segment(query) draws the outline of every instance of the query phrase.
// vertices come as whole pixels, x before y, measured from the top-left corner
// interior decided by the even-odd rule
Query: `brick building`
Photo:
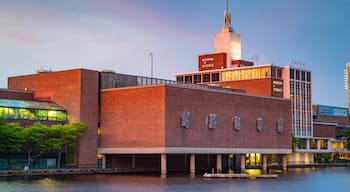
[[[17,90],[11,92],[12,98],[36,101],[53,102],[62,107],[67,113],[67,122],[80,121],[88,124],[88,131],[80,139],[75,163],[80,167],[135,168],[151,168],[164,173],[168,171],[189,171],[193,173],[197,170],[210,171],[213,167],[218,171],[226,171],[230,169],[261,168],[265,170],[273,163],[278,163],[286,168],[286,154],[291,153],[291,109],[290,100],[281,98],[264,96],[256,96],[217,87],[192,85],[176,85],[173,81],[119,74],[109,71],[97,71],[82,69],[40,73],[8,78],[8,86],[10,90]],[[0,96],[7,99],[10,95],[1,91]]]

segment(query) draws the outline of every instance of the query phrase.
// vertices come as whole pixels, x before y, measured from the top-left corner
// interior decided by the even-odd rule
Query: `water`
[[[229,191],[236,192],[286,192],[293,191],[301,192],[305,191],[309,192],[316,191],[320,192],[339,191],[350,191],[350,168],[324,168],[322,169],[294,169],[280,175],[279,179],[256,179],[252,180],[246,179],[205,179],[199,175],[194,178],[183,176],[168,176],[166,179],[154,176],[134,176],[112,175],[86,175],[64,176],[38,177],[0,178],[0,192],[91,192],[99,191],[104,192],[136,192],[140,191],[155,192],[181,192],[185,191],[220,192],[225,192]]]

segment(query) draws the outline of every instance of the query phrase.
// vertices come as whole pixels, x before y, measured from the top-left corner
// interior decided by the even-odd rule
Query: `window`
[[[310,149],[317,149],[317,140],[315,139],[310,139]]]
[[[300,71],[301,75],[301,80],[304,81],[305,81],[305,72],[304,71]]]
[[[48,114],[47,110],[37,110],[37,118],[40,120],[47,120],[47,114]]]
[[[294,69],[290,69],[290,79],[294,79]]]
[[[212,76],[212,81],[214,82],[215,81],[219,81],[220,80],[219,77],[219,73],[213,73]]]
[[[177,76],[176,79],[177,82],[182,83],[183,83],[183,76]]]
[[[320,142],[320,148],[324,150],[327,150],[328,148],[328,141],[324,139],[321,139]]]
[[[307,149],[307,141],[308,140],[304,139],[299,138],[298,147],[298,149]]]
[[[185,76],[185,82],[186,84],[191,83],[192,83],[192,76]]]
[[[210,74],[203,74],[203,82],[210,82]]]
[[[194,82],[195,84],[200,83],[201,83],[201,75],[200,74],[198,75],[194,75]]]
[[[300,71],[298,70],[296,70],[296,79],[299,80],[300,80]]]
[[[309,82],[311,82],[311,73],[309,72],[307,72],[306,75],[307,78],[305,79]]]

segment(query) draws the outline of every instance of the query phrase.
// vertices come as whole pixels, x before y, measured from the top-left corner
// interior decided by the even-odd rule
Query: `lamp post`
[[[151,78],[153,78],[153,53],[148,54],[150,55],[151,63]]]

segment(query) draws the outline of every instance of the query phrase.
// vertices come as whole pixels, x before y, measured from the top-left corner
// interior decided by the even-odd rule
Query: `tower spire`
[[[231,26],[231,13],[230,15],[229,9],[228,0],[226,0],[226,9],[224,13],[224,26],[222,30],[224,32],[234,32],[233,28]]]

